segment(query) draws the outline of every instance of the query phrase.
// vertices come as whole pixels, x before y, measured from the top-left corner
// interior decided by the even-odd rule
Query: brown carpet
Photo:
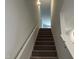
[[[57,54],[54,40],[52,34],[51,29],[45,29],[47,28],[42,29],[42,27],[39,31],[36,41],[34,46],[34,50],[33,48],[31,59],[58,59],[57,56]]]

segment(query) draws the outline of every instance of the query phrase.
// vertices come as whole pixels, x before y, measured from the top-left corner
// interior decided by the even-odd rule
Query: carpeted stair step
[[[39,33],[39,35],[52,35],[52,33],[51,33],[41,32],[43,33]]]
[[[35,45],[34,48],[34,50],[55,50],[56,49],[55,45]]]
[[[29,59],[58,59],[57,56],[57,54],[54,40],[52,34],[51,29],[46,28],[42,28],[40,29],[39,30],[38,35],[33,49],[31,58]]]
[[[39,37],[36,39],[49,39],[47,40],[52,39],[54,38],[51,37]]]
[[[39,39],[39,38],[35,41],[54,41],[53,39],[49,39],[45,38],[47,39],[43,38],[45,39]]]
[[[35,57],[31,57],[31,59],[59,59],[56,57],[41,57],[37,56],[39,57],[33,56]]]
[[[38,50],[35,51],[35,49],[32,53],[32,56],[36,56],[45,57],[56,57],[57,55],[56,51],[55,51],[51,50],[53,51],[49,50],[44,51]]]
[[[54,45],[54,41],[37,41],[36,40],[35,45]]]
[[[36,37],[52,37],[53,39],[52,35],[39,35]]]

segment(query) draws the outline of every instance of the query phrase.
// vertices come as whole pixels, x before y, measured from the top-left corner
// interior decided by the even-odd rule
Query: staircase
[[[57,54],[54,40],[52,34],[51,29],[42,29],[42,27],[39,31],[35,44],[34,49],[33,48],[31,59],[58,59],[57,56]]]

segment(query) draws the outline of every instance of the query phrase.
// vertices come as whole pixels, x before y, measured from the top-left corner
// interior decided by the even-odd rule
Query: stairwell
[[[34,48],[32,52],[31,58],[29,59],[59,59],[57,57],[57,53],[54,40],[52,34],[51,29],[41,28],[39,29],[41,30],[39,30],[37,38],[35,43]]]

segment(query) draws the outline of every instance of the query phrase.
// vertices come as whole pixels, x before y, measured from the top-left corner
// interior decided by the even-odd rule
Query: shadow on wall
[[[73,59],[73,58],[69,50],[66,45],[64,40],[59,36],[56,37],[54,36],[56,40],[55,40],[57,43],[56,42],[57,48],[59,51],[58,50],[59,58],[64,59]],[[61,53],[60,54],[60,52],[61,52]],[[62,56],[62,54],[63,54],[63,55]]]
[[[53,13],[52,18],[52,26],[51,24],[53,31],[53,32],[57,33],[58,37],[59,36],[61,35],[61,31],[60,18],[60,12],[62,8],[63,2],[63,0],[54,0],[54,2],[53,6],[54,4],[53,9],[52,15]]]
[[[58,54],[59,59],[73,59],[73,57],[70,52],[65,42],[61,37],[62,36],[60,36],[62,32],[61,25],[60,21],[61,21],[60,17],[60,13],[64,3],[65,3],[64,0],[54,0],[54,7],[52,21],[53,19],[52,25],[53,23],[52,27],[53,25],[52,30],[55,41]],[[67,1],[68,1],[69,0],[67,0]],[[62,23],[62,25],[63,25],[63,24]]]
[[[53,25],[54,25],[56,29],[58,34],[60,35],[61,34],[61,30],[60,19],[60,12],[63,4],[63,0],[55,0],[55,4],[54,5],[56,6],[54,6],[53,19]]]

